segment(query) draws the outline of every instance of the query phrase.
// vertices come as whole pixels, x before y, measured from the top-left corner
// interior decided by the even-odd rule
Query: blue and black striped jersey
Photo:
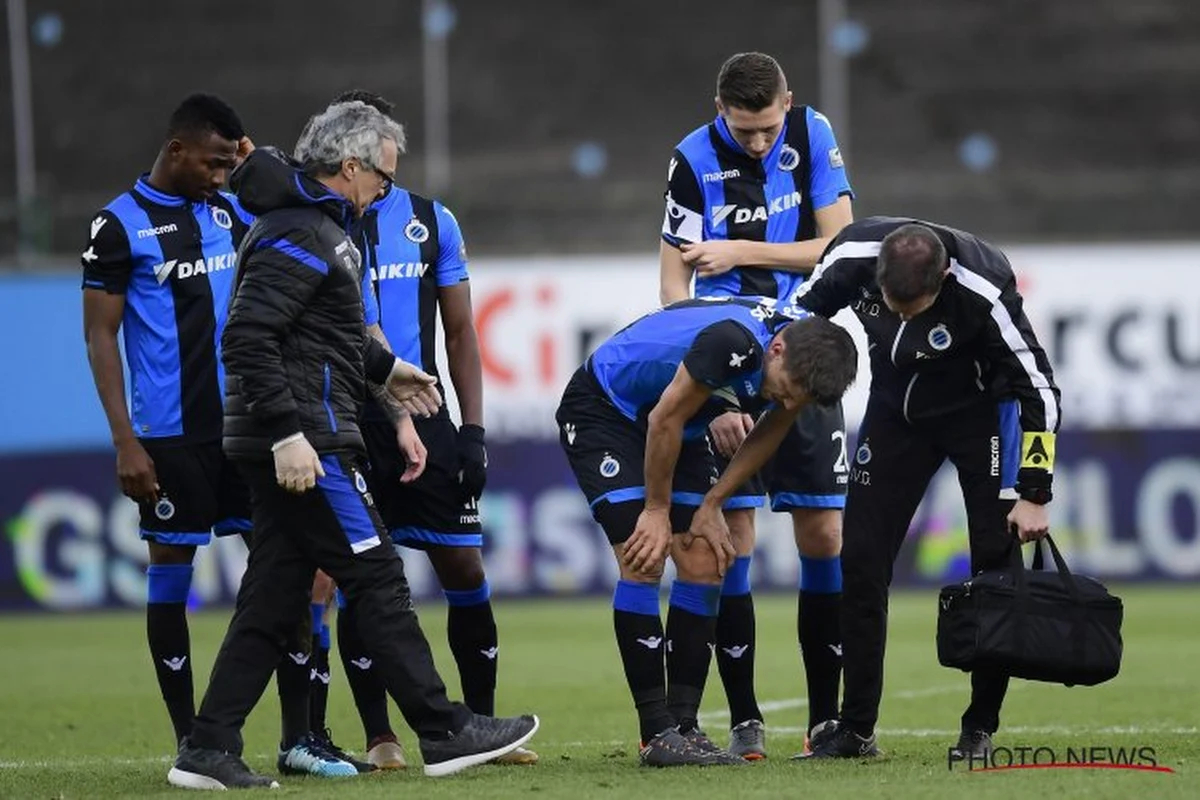
[[[722,116],[692,132],[676,147],[669,168],[662,239],[672,246],[709,240],[742,239],[777,243],[801,241],[817,237],[814,211],[836,203],[841,195],[853,195],[829,120],[808,106],[793,108],[786,116],[784,126],[769,154],[761,160],[748,155],[734,139]],[[721,275],[696,279],[695,296],[773,296],[781,306],[786,305],[805,278],[796,272],[739,267]]]
[[[395,354],[437,377],[436,337],[438,289],[469,280],[464,240],[456,219],[442,204],[394,186],[388,194],[368,209],[357,227],[354,237],[364,257],[364,275],[369,276],[371,286],[363,285],[367,324],[379,323]]]
[[[81,256],[84,288],[126,295],[122,328],[125,357],[129,372],[131,422],[138,437],[193,443],[221,440],[222,433],[224,369],[221,362],[220,343],[235,275],[236,250],[253,219],[231,194],[219,193],[206,202],[196,202],[156,190],[143,175],[132,188],[109,203],[92,219],[88,244]]]
[[[755,407],[763,380],[764,352],[777,330],[793,320],[776,313],[770,298],[713,298],[680,301],[640,318],[602,343],[587,361],[588,368],[618,410],[632,421],[645,420],[672,380],[680,364],[684,364],[692,378],[714,390],[709,402],[685,425],[684,435],[687,440],[703,436],[709,423],[720,414],[733,409]]]

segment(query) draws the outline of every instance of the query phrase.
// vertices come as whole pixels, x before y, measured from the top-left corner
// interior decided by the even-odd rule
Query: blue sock
[[[468,607],[482,604],[490,601],[490,586],[486,578],[478,589],[461,591],[453,590],[444,590],[444,595],[450,607]]]
[[[724,597],[750,594],[751,589],[750,578],[751,556],[737,556],[726,573],[721,592]]]
[[[762,720],[762,713],[757,703],[754,685],[756,635],[756,619],[749,575],[752,558],[748,556],[737,557],[726,573],[722,588],[719,612],[715,632],[715,656],[729,706],[731,728],[749,720]]]
[[[808,729],[838,716],[838,698],[841,675],[841,652],[842,644],[841,621],[842,574],[840,557],[818,558],[801,555],[797,623],[797,634],[805,669],[809,706]]]
[[[842,592],[842,573],[840,556],[825,558],[811,557],[800,555],[800,564],[799,588],[801,592],[810,592],[816,594],[833,594]]]
[[[147,569],[147,637],[157,679],[175,731],[176,741],[190,733],[194,715],[194,694],[190,653],[190,638],[186,612],[186,606],[193,575],[193,567],[189,564],[150,564]]]
[[[698,710],[711,660],[711,648],[715,643],[716,622],[721,600],[721,586],[692,583],[675,579],[670,593],[666,632],[670,648],[666,656],[668,710],[685,734],[696,727]]]
[[[476,714],[494,716],[499,650],[497,628],[490,599],[490,586],[485,579],[477,589],[463,591],[443,590],[449,606],[447,617],[447,632],[448,642],[459,671],[464,703]]]
[[[668,712],[664,668],[666,642],[660,614],[659,585],[620,580],[615,588],[612,600],[614,629],[627,682],[638,714],[641,742],[647,743],[656,736],[675,725],[675,721]]]
[[[187,602],[193,574],[193,567],[189,564],[152,564],[147,567],[148,602],[152,604],[183,603]]]
[[[612,602],[614,610],[658,618],[660,614],[659,589],[659,584],[639,583],[631,581],[619,580],[614,590]]]
[[[670,607],[682,609],[698,616],[716,617],[719,609],[722,588],[716,585],[700,584],[682,581],[677,579],[673,582],[669,600]]]

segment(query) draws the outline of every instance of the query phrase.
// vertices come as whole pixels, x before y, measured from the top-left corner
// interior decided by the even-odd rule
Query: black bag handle
[[[1043,539],[1048,546],[1057,571],[1073,603],[1080,603],[1080,593],[1078,585],[1066,562],[1051,536],[1047,534]],[[1011,556],[1013,568],[1014,585],[1018,599],[1027,596],[1028,590],[1024,564],[1019,540],[1017,546],[1013,547]],[[1031,570],[1040,571],[1044,569],[1045,563],[1040,542],[1035,542]],[[1017,536],[1014,525],[1012,535]]]

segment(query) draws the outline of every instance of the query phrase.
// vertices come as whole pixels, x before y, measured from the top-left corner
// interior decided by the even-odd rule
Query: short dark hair
[[[220,98],[209,94],[197,93],[186,97],[172,113],[168,123],[167,138],[173,139],[185,136],[195,137],[214,131],[225,140],[237,141],[246,135],[241,120],[233,109]]]
[[[391,116],[394,109],[394,104],[376,93],[360,89],[352,89],[339,95],[334,99],[333,104],[352,102],[361,102],[374,108],[386,116]]]
[[[717,84],[717,94],[723,106],[740,108],[748,111],[757,112],[773,104],[786,90],[786,81],[781,67],[773,57],[759,52],[747,52],[733,55],[722,66],[719,72]]]
[[[816,404],[828,406],[838,402],[855,379],[858,365],[857,349],[849,333],[842,327],[822,317],[813,315],[803,318],[787,325],[780,333],[785,344],[784,356],[784,368],[790,379],[804,389]]]
[[[876,280],[880,288],[890,299],[903,303],[939,293],[948,263],[946,248],[939,236],[928,226],[917,223],[908,223],[894,230],[883,239],[876,266]]]

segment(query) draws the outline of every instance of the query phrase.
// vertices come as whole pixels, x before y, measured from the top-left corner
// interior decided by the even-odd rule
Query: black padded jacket
[[[235,287],[220,345],[226,373],[223,448],[234,459],[271,459],[271,444],[301,431],[318,452],[365,451],[357,421],[366,393],[366,380],[384,384],[396,358],[365,332],[362,290],[362,259],[346,231],[353,220],[353,208],[346,200],[299,172],[287,157],[270,148],[257,149],[231,177],[231,185],[245,209],[259,216],[239,247]]]

